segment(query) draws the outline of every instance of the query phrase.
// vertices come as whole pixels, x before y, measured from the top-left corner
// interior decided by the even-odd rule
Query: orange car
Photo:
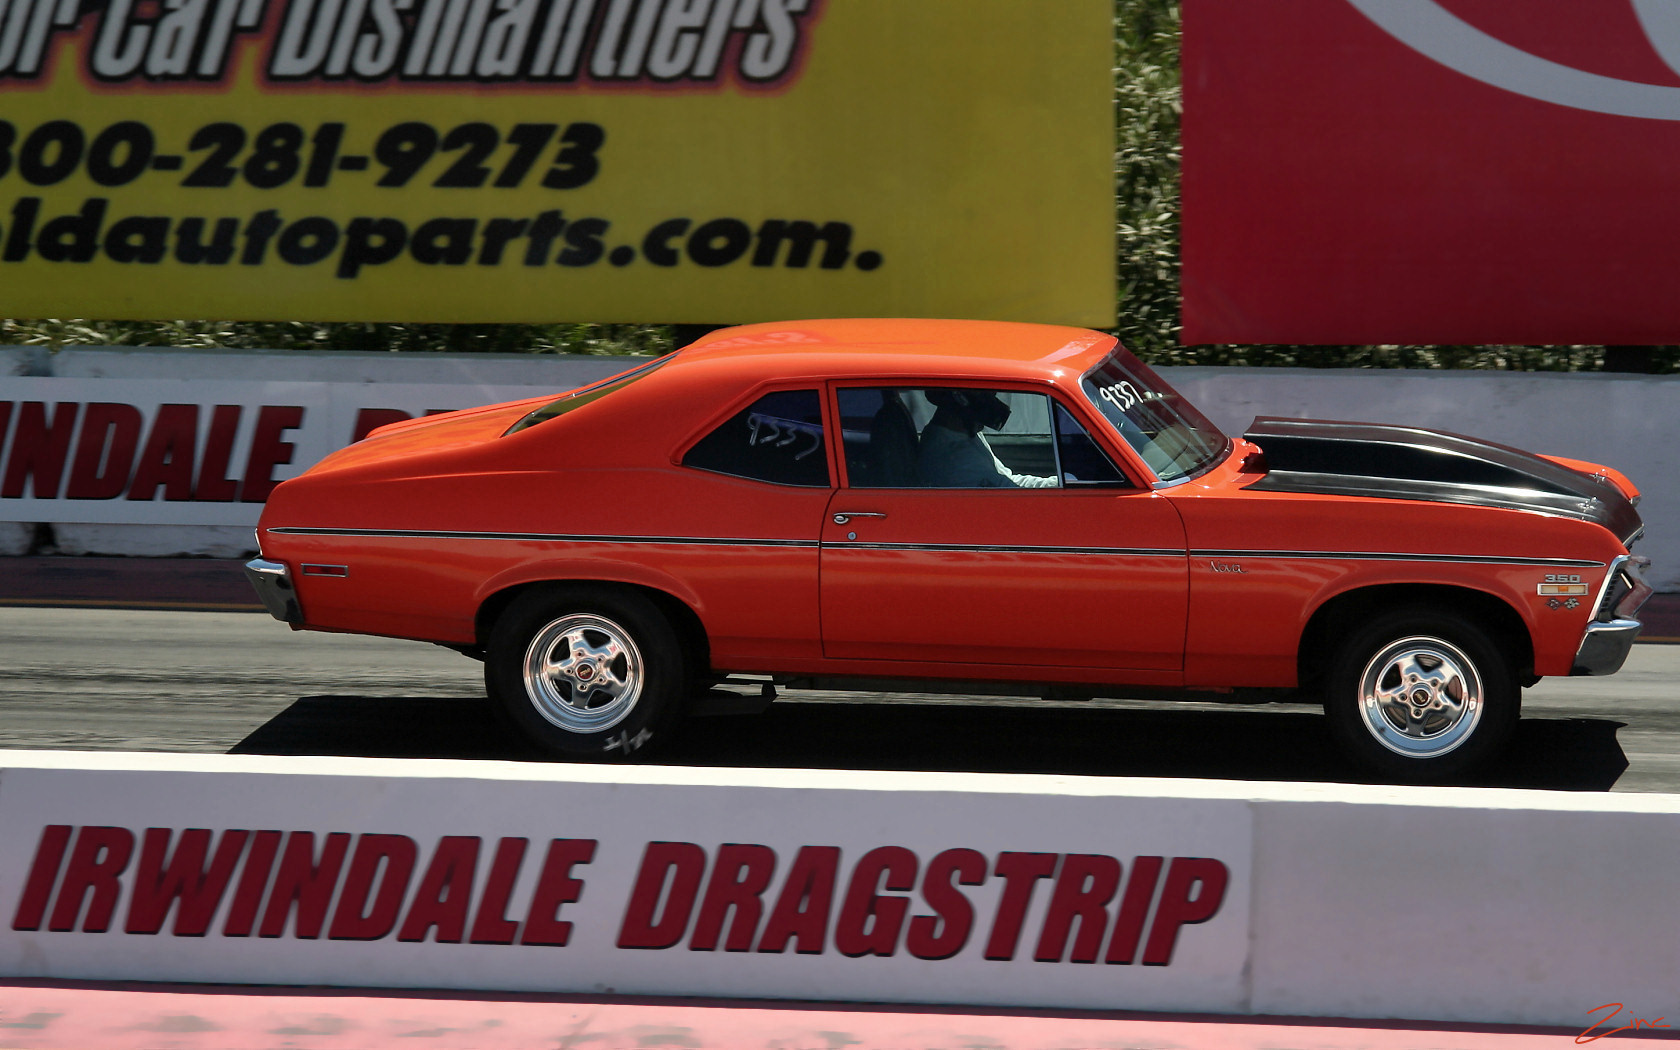
[[[1617,471],[1438,432],[1392,426],[1262,418],[1243,439],[1226,436],[1108,335],[1070,328],[984,322],[848,320],[749,326],[718,332],[678,352],[564,395],[390,424],[277,487],[258,527],[262,556],[247,568],[271,613],[295,627],[436,641],[484,660],[488,692],[532,738],[557,754],[619,760],[674,731],[686,705],[725,675],[769,675],[781,686],[959,691],[958,682],[1046,697],[1145,696],[1319,698],[1351,755],[1388,777],[1424,780],[1456,775],[1500,747],[1518,717],[1521,689],[1546,675],[1613,674],[1626,658],[1648,590],[1629,548],[1642,532],[1635,488]]]

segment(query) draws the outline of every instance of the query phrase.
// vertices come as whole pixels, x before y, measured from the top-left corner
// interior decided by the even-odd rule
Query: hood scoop
[[[1640,516],[1614,485],[1518,449],[1457,434],[1404,426],[1263,417],[1255,420],[1245,436],[1262,449],[1269,473],[1248,487],[1265,490],[1446,502],[1536,512],[1593,521],[1606,527],[1625,543],[1639,532]]]

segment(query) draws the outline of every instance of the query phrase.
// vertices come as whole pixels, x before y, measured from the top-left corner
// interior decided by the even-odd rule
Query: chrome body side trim
[[[285,564],[258,558],[246,563],[244,568],[247,576],[266,610],[277,619],[289,623],[303,623],[303,617],[295,589],[290,578],[289,569]]]
[[[1484,555],[1465,555],[1387,552],[1254,550],[1232,549],[1197,549],[1190,551],[1191,556],[1211,558],[1266,558],[1286,560],[1357,560],[1408,561],[1477,564],[1557,566],[1592,568],[1601,567],[1605,563],[1594,560]]]
[[[534,542],[602,543],[893,550],[1001,553],[1053,554],[1351,561],[1368,560],[1596,568],[1606,564],[1597,560],[1363,551],[1335,551],[1145,548],[1039,545],[998,545],[976,544],[833,542],[810,540],[727,537],[701,537],[430,530],[362,529],[316,527],[274,527],[264,531],[284,535],[392,538],[500,540]]]
[[[1134,548],[953,544],[935,544],[849,541],[823,543],[825,549],[904,551],[970,553],[1047,554],[1130,556],[1186,558],[1186,551],[1174,548]]]
[[[580,542],[662,544],[814,548],[820,546],[816,540],[807,540],[620,535],[605,535],[428,530],[275,527],[264,530],[272,534],[316,536],[437,539],[474,539],[534,542]]]

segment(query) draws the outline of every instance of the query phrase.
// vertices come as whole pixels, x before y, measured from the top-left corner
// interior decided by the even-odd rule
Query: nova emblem
[[[1211,564],[1212,571],[1220,573],[1234,573],[1247,574],[1240,564],[1234,563],[1214,561]]]

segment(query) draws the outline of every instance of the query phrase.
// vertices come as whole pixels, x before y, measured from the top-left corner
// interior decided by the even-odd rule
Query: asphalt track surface
[[[0,607],[0,747],[299,755],[544,760],[498,724],[483,695],[480,664],[450,651],[420,643],[289,630],[263,613],[123,609]],[[1318,709],[1302,705],[1235,705],[1122,701],[1061,702],[784,691],[767,709],[751,702],[758,690],[746,686],[737,712],[692,717],[653,760],[682,765],[1017,772],[1292,781],[1358,781],[1364,778],[1338,756]],[[1507,754],[1464,784],[1568,790],[1680,792],[1680,645],[1641,643],[1618,676],[1547,680],[1525,693],[1523,721]]]

